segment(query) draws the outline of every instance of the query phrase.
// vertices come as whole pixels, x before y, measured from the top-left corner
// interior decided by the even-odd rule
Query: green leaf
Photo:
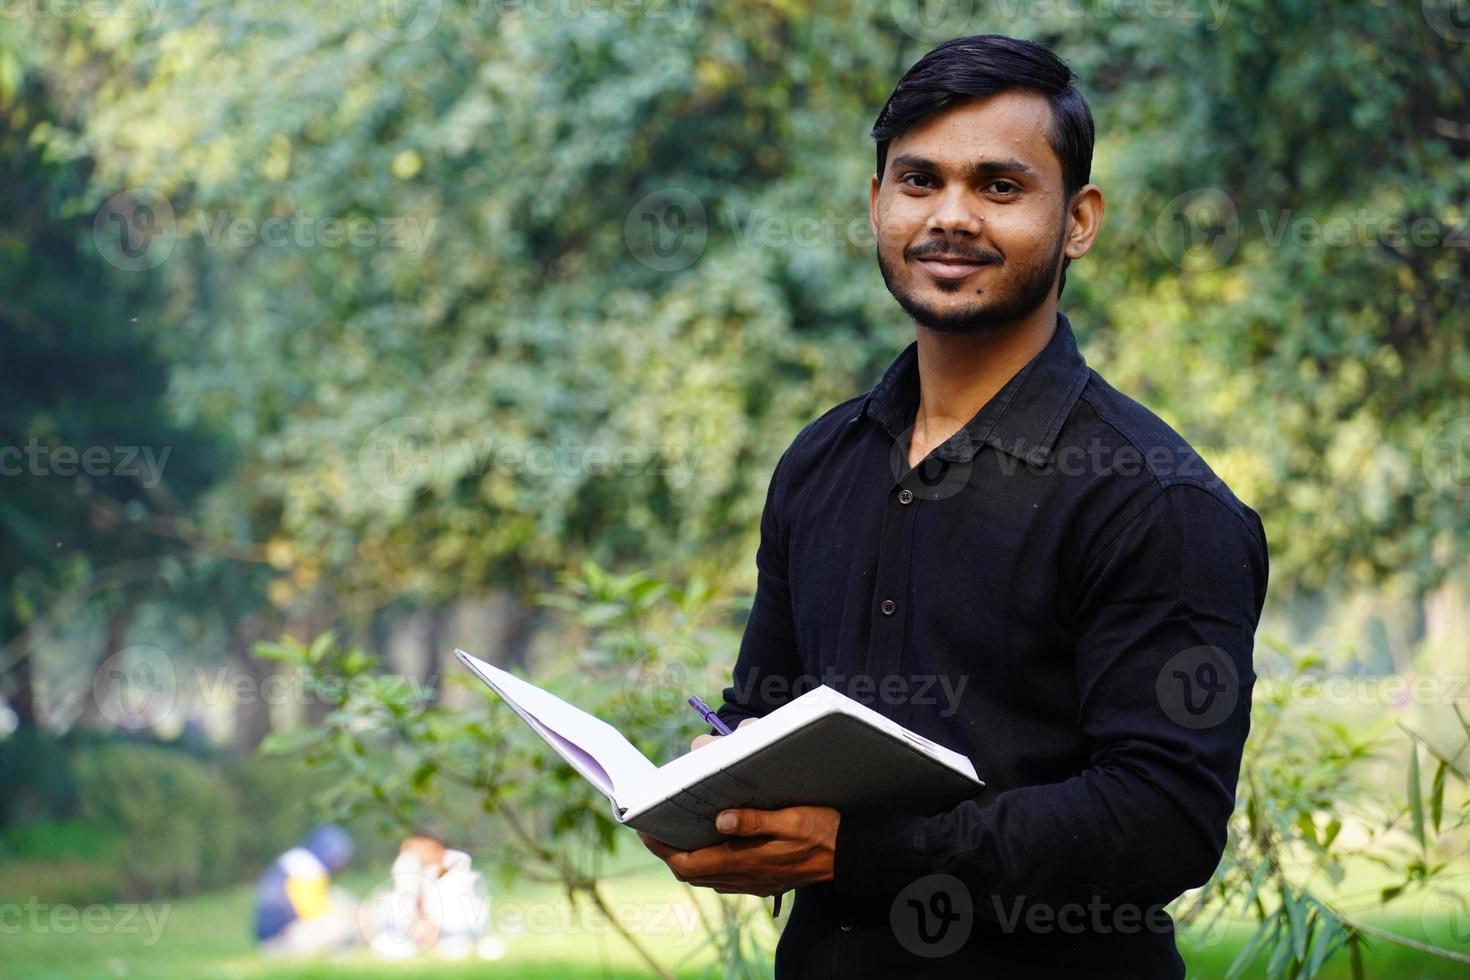
[[[253,646],[254,656],[261,659],[290,664],[298,664],[302,661],[297,648],[281,644],[266,642],[259,642]]]
[[[1440,833],[1443,810],[1443,804],[1447,766],[1445,762],[1441,761],[1436,769],[1432,784],[1430,802],[1430,820],[1436,835]]]
[[[262,742],[259,750],[261,754],[275,756],[297,754],[317,744],[325,735],[318,729],[308,727],[289,731],[269,733]]]
[[[1410,745],[1410,756],[1408,768],[1407,794],[1412,822],[1413,835],[1418,841],[1422,850],[1427,847],[1427,843],[1424,824],[1424,811],[1421,793],[1417,742]]]
[[[1341,927],[1335,918],[1328,916],[1321,919],[1321,927],[1316,934],[1311,953],[1301,974],[1302,980],[1310,980],[1317,975],[1327,957],[1332,951],[1337,941],[1343,934]]]
[[[1268,919],[1261,923],[1249,939],[1240,950],[1225,974],[1225,980],[1233,980],[1241,974],[1251,963],[1262,946],[1268,932],[1273,924],[1274,919]]]
[[[308,661],[313,664],[320,663],[336,641],[336,634],[334,630],[327,630],[316,638],[312,643],[307,654]]]
[[[1304,840],[1315,847],[1319,845],[1316,827],[1310,812],[1303,812],[1298,815],[1296,825]]]
[[[1295,960],[1299,962],[1305,958],[1309,927],[1308,920],[1310,912],[1301,896],[1287,889],[1283,891],[1283,900],[1287,913],[1290,930],[1291,945]]]
[[[1275,944],[1272,955],[1267,965],[1267,977],[1272,978],[1280,977],[1292,960],[1293,944],[1291,934],[1281,935],[1279,929],[1273,937]]]

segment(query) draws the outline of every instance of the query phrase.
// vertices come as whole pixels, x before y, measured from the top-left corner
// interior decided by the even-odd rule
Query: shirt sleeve
[[[1064,903],[1100,896],[1114,903],[1163,904],[1210,878],[1223,852],[1250,717],[1253,636],[1264,600],[1268,568],[1265,535],[1253,511],[1238,513],[1206,487],[1173,483],[1095,548],[1082,567],[1073,608],[1079,726],[1090,743],[1089,765],[1062,782],[1003,790],[984,807],[972,800],[930,818],[841,819],[833,875],[840,902],[893,893],[925,875],[946,872],[970,888],[976,914],[994,919],[1016,902]]]
[[[756,556],[757,587],[732,676],[732,684],[723,691],[724,704],[717,713],[732,728],[744,719],[765,716],[790,698],[802,669],[797,647],[792,601],[788,581],[787,525],[779,511],[785,492],[783,467],[790,452],[789,448],[777,465],[770,482],[760,524],[760,540]]]

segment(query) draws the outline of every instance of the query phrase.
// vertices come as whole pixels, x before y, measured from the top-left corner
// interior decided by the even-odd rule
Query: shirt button
[[[885,615],[891,615],[895,612],[896,606],[895,602],[890,599],[884,599],[880,605],[881,612]]]
[[[839,922],[840,931],[847,932],[853,931],[853,924],[849,919],[844,919]]]
[[[912,502],[913,498],[913,493],[908,489],[902,489],[898,495],[898,501],[902,504],[906,505]]]

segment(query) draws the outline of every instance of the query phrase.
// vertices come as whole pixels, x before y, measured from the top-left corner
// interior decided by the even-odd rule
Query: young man
[[[1176,432],[1087,367],[1059,302],[1067,263],[1086,255],[1100,229],[1104,196],[1089,180],[1094,125],[1069,68],[1043,47],[1007,37],[979,36],[945,42],[909,69],[878,116],[870,208],[881,274],[917,332],[875,387],[808,424],[777,463],[762,516],[757,593],[721,716],[729,723],[761,717],[816,683],[831,684],[922,735],[969,755],[987,788],[948,812],[859,817],[820,807],[727,811],[716,820],[736,841],[687,853],[644,838],[680,879],[726,892],[772,895],[796,888],[796,902],[775,954],[777,976],[1184,977],[1165,903],[1209,879],[1222,854],[1249,717],[1253,636],[1267,588],[1267,547],[1261,524]]]

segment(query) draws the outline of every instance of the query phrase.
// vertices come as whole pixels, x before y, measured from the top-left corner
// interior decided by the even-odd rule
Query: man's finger
[[[780,835],[788,822],[780,817],[781,811],[773,811],[754,809],[731,809],[719,812],[716,818],[716,829],[723,833],[743,837]]]
[[[657,856],[667,862],[672,855],[683,853],[678,849],[664,843],[640,831],[638,835],[648,849]]]

